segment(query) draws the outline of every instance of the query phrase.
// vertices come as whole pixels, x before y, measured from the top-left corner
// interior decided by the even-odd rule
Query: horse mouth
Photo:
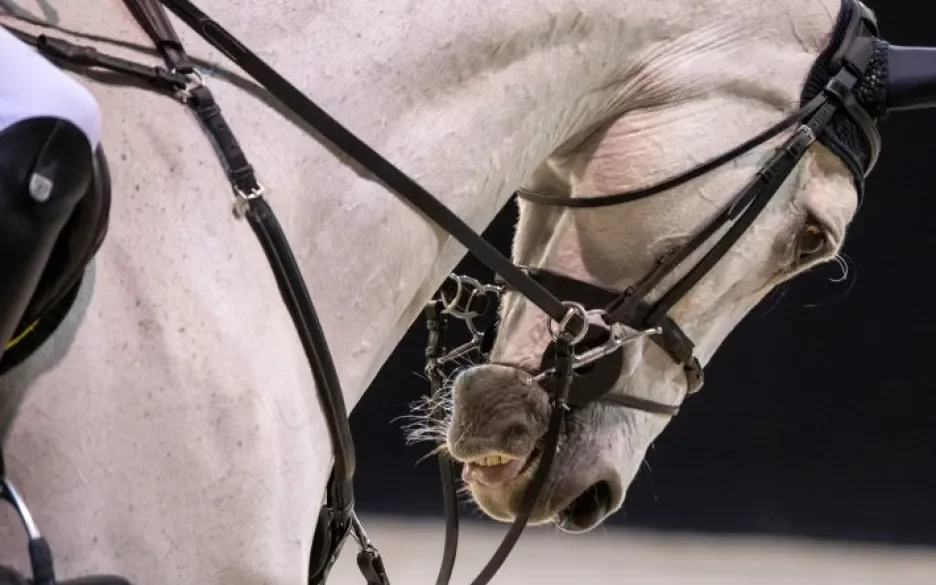
[[[488,488],[502,488],[512,483],[531,475],[536,463],[539,459],[540,450],[538,446],[525,456],[516,456],[498,452],[489,452],[463,461],[462,480],[469,485],[478,485]]]
[[[508,493],[514,509],[526,497],[542,453],[539,446],[530,455],[524,458],[494,452],[463,462],[462,478],[476,496],[490,496],[492,492]],[[610,486],[605,482],[598,482],[568,502],[539,502],[529,520],[531,524],[554,523],[563,533],[578,534],[590,531],[608,515],[612,498]],[[504,521],[514,521],[516,509],[506,514],[491,513],[492,517]],[[547,486],[543,486],[539,499]]]

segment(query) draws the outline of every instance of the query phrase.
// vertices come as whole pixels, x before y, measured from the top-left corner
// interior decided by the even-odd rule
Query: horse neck
[[[241,2],[206,0],[199,5],[361,138],[435,194],[475,229],[483,230],[517,187],[562,143],[626,109],[628,103],[619,90],[631,63],[621,56],[634,55],[663,40],[713,22],[732,10],[755,26],[763,10],[740,0],[708,0],[689,15],[682,0],[605,0],[583,4],[569,0],[519,4],[511,0],[457,6],[425,0],[379,5],[369,0]],[[349,404],[354,404],[437,285],[465,250],[367,176],[358,173],[301,129],[251,95],[209,74],[209,81],[278,210],[304,272],[337,361]],[[181,107],[162,98],[143,96],[129,100],[125,89],[94,86],[106,117],[104,142],[113,160],[138,161],[130,168],[114,170],[115,190],[163,183],[158,192],[191,192],[227,196],[225,180],[196,131],[161,121]],[[244,225],[231,227],[216,205],[189,203],[157,217],[138,207],[125,211],[126,230],[170,234],[181,225],[224,238],[246,240]],[[65,4],[58,8],[59,24],[75,29],[150,45],[120,0]],[[228,61],[180,24],[179,32],[191,54],[233,69]],[[237,269],[247,280],[267,270],[259,253],[234,245],[246,259]],[[792,0],[784,6],[807,4],[807,0]],[[156,147],[155,154],[145,155],[141,149]]]

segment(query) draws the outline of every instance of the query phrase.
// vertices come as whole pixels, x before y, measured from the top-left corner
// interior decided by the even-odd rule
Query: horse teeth
[[[508,455],[498,454],[488,454],[472,461],[473,464],[484,467],[491,466],[502,465],[512,461],[516,458]]]

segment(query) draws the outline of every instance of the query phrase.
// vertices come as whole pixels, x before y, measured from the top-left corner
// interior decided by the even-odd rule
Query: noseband
[[[693,342],[667,314],[711,269],[753,223],[817,139],[839,155],[853,173],[859,193],[881,147],[872,112],[878,113],[887,45],[879,39],[874,15],[855,0],[844,0],[832,45],[820,58],[809,79],[822,79],[796,112],[735,149],[654,186],[632,192],[583,198],[561,198],[520,189],[516,195],[534,204],[574,208],[595,208],[623,204],[656,195],[702,176],[788,130],[797,127],[741,192],[684,246],[659,259],[655,268],[635,285],[618,292],[541,269],[517,267],[418,184],[341,125],[189,0],[125,0],[163,57],[167,67],[152,67],[99,53],[95,48],[75,45],[63,39],[6,28],[52,60],[89,70],[102,68],[178,100],[193,110],[216,147],[231,183],[238,217],[246,220],[258,237],[305,350],[328,429],[335,459],[310,554],[309,584],[323,584],[349,534],[359,543],[358,564],[369,585],[389,585],[380,555],[368,539],[354,511],[353,481],[355,460],[347,414],[335,367],[315,309],[290,248],[251,165],[167,17],[164,6],[243,69],[281,103],[430,220],[449,233],[499,276],[500,283],[487,286],[466,277],[451,277],[426,310],[429,335],[426,370],[435,398],[440,398],[454,360],[469,351],[489,352],[494,330],[485,335],[473,323],[504,291],[523,295],[549,317],[554,337],[534,377],[549,396],[551,414],[534,477],[525,492],[517,516],[498,549],[471,585],[486,585],[508,556],[523,531],[550,473],[568,411],[598,401],[667,416],[675,415],[680,407],[612,393],[623,366],[623,346],[645,335],[684,369],[689,395],[702,387],[702,366],[693,354]],[[436,585],[446,585],[450,581],[457,547],[458,520],[453,461],[442,455],[440,463],[447,518],[445,550]],[[24,502],[7,478],[1,478],[0,495],[12,503],[28,528],[34,571],[44,583],[54,583],[50,550],[32,521]],[[654,303],[647,300],[660,283],[724,227],[725,232],[693,267]],[[466,322],[473,338],[468,343],[448,351],[445,343],[447,320],[452,316]],[[90,578],[82,583],[114,583],[106,578]],[[438,409],[429,416],[442,417]]]

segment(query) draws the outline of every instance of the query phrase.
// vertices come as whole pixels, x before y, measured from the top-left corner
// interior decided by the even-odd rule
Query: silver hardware
[[[365,530],[357,515],[356,511],[352,510],[350,515],[351,523],[351,535],[362,548],[373,548]]]
[[[577,316],[582,320],[582,327],[569,341],[570,345],[575,345],[584,340],[589,328],[589,313],[582,304],[569,301],[562,301],[563,306],[567,307],[567,311],[563,318],[558,322],[558,329],[554,330],[552,326],[553,320],[549,321],[548,328],[555,341],[563,334],[566,333],[573,319]]]
[[[658,327],[630,334],[623,325],[616,323],[611,326],[611,338],[606,343],[578,354],[572,356],[572,367],[573,371],[595,362],[613,353],[625,345],[642,338],[663,333],[662,329]],[[556,368],[549,368],[533,377],[533,382],[541,382],[554,372]]]
[[[36,540],[41,538],[41,533],[36,525],[28,508],[13,484],[5,477],[0,480],[0,496],[12,505],[20,518],[30,540]]]
[[[38,173],[34,173],[30,176],[29,185],[29,193],[34,200],[40,203],[46,202],[51,195],[54,185],[54,181],[43,175]]]
[[[436,360],[436,365],[441,365],[455,360],[469,353],[480,346],[483,340],[483,333],[477,329],[472,318],[462,318],[471,336],[470,340],[451,350]]]
[[[463,293],[465,277],[453,274],[449,274],[446,279],[454,281],[456,286],[455,294],[451,300],[447,299],[444,293],[440,291],[440,298],[442,301],[443,305],[442,314],[452,314],[458,317],[458,315],[452,312],[457,305]]]
[[[808,145],[813,144],[817,139],[815,134],[812,128],[805,124],[801,124],[797,130],[797,132],[800,132],[806,135],[808,140]]]
[[[453,361],[469,353],[479,346],[482,338],[479,335],[478,337],[474,337],[469,341],[453,349],[437,360],[439,365]]]
[[[442,313],[451,315],[455,317],[469,322],[473,319],[482,316],[478,312],[468,310],[462,311],[457,307],[462,304],[462,295],[467,291],[468,297],[464,304],[465,308],[470,308],[472,302],[476,297],[480,297],[490,293],[500,296],[505,288],[503,285],[485,285],[473,277],[451,274],[446,279],[455,282],[456,288],[454,297],[450,299],[441,291],[440,295],[443,305]]]
[[[193,69],[191,73],[181,74],[175,68],[169,72],[176,75],[181,75],[186,78],[186,85],[176,91],[176,96],[183,104],[187,104],[192,96],[192,91],[198,88],[205,86],[205,82],[204,77],[197,69]]]
[[[256,187],[249,192],[245,192],[237,187],[234,187],[235,200],[234,205],[234,214],[238,219],[242,219],[250,209],[251,202],[265,194],[265,187],[258,182]]]
[[[462,299],[467,294],[467,298],[463,306],[470,307],[473,299],[489,294],[502,295],[505,289],[505,285],[495,285],[484,284],[472,277],[454,274],[448,274],[447,279],[455,283],[455,293],[450,299],[443,291],[439,291],[439,298],[443,306],[441,313],[458,318],[464,322],[471,336],[470,340],[427,363],[427,374],[443,365],[454,361],[468,354],[479,347],[483,341],[484,333],[479,330],[474,320],[482,315],[476,311],[467,310],[463,311],[458,308],[462,303]]]

